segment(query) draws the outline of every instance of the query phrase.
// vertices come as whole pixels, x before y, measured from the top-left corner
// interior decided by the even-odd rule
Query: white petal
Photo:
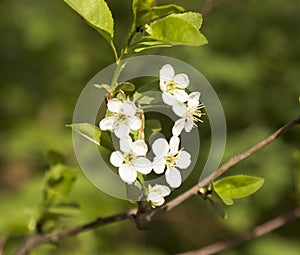
[[[195,125],[195,124],[192,118],[190,117],[191,118],[187,118],[186,121],[185,126],[185,130],[186,132],[190,132]]]
[[[122,164],[124,159],[123,154],[119,151],[116,151],[112,152],[112,153],[110,157],[110,161],[112,165],[116,167],[120,167]]]
[[[172,133],[174,136],[178,136],[180,135],[182,131],[185,126],[185,119],[181,119],[183,118],[179,119],[175,122],[175,123],[172,129]]]
[[[193,93],[189,94],[188,101],[188,105],[189,107],[194,106],[195,106],[199,105],[199,101],[201,93],[197,91],[195,92],[191,92]]]
[[[136,170],[137,171],[143,174],[149,174],[151,172],[152,168],[152,164],[150,160],[144,157],[139,157],[135,159],[133,163]]]
[[[128,136],[128,135],[130,131],[130,130],[127,124],[120,124],[116,126],[114,130],[115,135],[119,138],[123,138],[127,136]]]
[[[187,75],[182,73],[181,74],[177,74],[174,78],[174,80],[178,85],[178,87],[182,88],[186,88],[189,84],[189,79]]]
[[[122,106],[122,108],[124,112],[127,116],[131,116],[135,115],[136,111],[136,107],[134,103],[129,101],[126,101]]]
[[[117,113],[120,111],[123,104],[121,101],[115,98],[110,100],[109,100],[107,104],[108,109],[112,112]]]
[[[163,138],[159,138],[155,140],[152,145],[152,150],[155,155],[160,157],[164,157],[168,153],[169,149],[169,145],[167,141],[165,141],[167,140]]]
[[[101,120],[99,124],[100,129],[104,131],[105,130],[112,130],[114,127],[116,122],[116,118],[112,116],[111,117],[107,117]]]
[[[191,157],[190,153],[189,153],[185,151],[181,151],[180,153],[179,151],[178,157],[178,161],[176,162],[176,166],[182,169],[186,169],[191,163]]]
[[[131,150],[132,146],[132,140],[130,136],[128,135],[129,136],[122,137],[120,140],[120,147],[121,151],[125,152],[129,152]]]
[[[141,129],[140,128],[142,124],[141,119],[136,116],[131,116],[128,120],[128,124],[130,128],[130,129],[135,130]]]
[[[175,114],[180,117],[183,117],[187,111],[187,110],[183,103],[179,102],[178,103],[172,106],[172,109]]]
[[[178,89],[174,90],[174,95],[179,102],[186,102],[188,99],[188,94],[183,90]]]
[[[168,105],[172,105],[170,106],[177,104],[178,101],[175,96],[172,96],[171,94],[164,92],[162,95],[163,102]]]
[[[164,202],[165,200],[164,199],[159,193],[155,192],[151,192],[150,194],[149,192],[148,199],[149,200],[153,203],[150,203],[154,206],[161,206]]]
[[[178,136],[172,136],[169,143],[170,149],[170,153],[175,154],[178,152],[178,151],[180,140]]]
[[[175,74],[175,72],[173,68],[170,64],[167,64],[165,65],[161,68],[159,72],[160,78],[161,79],[165,80],[169,80],[173,79],[173,78]]]
[[[148,147],[144,140],[141,139],[134,141],[131,147],[132,152],[136,155],[141,156],[146,154],[148,150]]]
[[[160,85],[159,83],[160,87],[160,88],[162,92],[166,92],[167,88],[166,83],[168,81],[161,79],[160,80]]]
[[[160,174],[164,172],[166,162],[164,158],[165,157],[155,157],[153,161],[153,169],[156,174]]]
[[[136,179],[137,178],[137,174],[135,170],[133,165],[129,164],[122,164],[119,168],[119,175],[122,180],[127,183],[133,183]]]
[[[173,188],[178,188],[181,184],[182,180],[181,175],[178,169],[174,168],[172,169],[167,169],[166,172],[165,176],[166,178],[167,183]]]
[[[164,197],[169,195],[171,192],[171,191],[168,186],[156,184],[154,187],[153,185],[152,192],[156,192],[160,194]]]

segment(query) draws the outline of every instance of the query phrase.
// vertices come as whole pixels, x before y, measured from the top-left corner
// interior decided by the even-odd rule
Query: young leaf
[[[186,13],[173,14],[169,16],[176,17],[177,17],[185,20],[191,23],[198,29],[200,29],[202,24],[203,19],[202,18],[202,14],[194,12],[184,12]]]
[[[135,27],[138,27],[143,26],[148,23],[152,20],[162,16],[168,15],[177,12],[181,12],[185,9],[181,6],[174,4],[165,5],[161,6],[156,6],[152,7],[153,1],[154,0],[133,0],[132,11],[133,9],[134,19],[134,23]]]
[[[94,28],[109,42],[111,42],[114,36],[114,21],[110,10],[107,4],[104,0],[64,0],[68,5],[85,19],[88,23],[90,25]]]
[[[226,205],[230,205],[234,204],[232,199],[242,198],[250,195],[254,193],[262,186],[264,182],[263,178],[256,177],[243,175],[234,175],[236,176],[232,176],[226,177],[220,180],[213,183],[213,187],[215,191],[218,195],[223,201]]]
[[[47,156],[50,166],[54,166],[58,164],[65,164],[66,162],[65,157],[61,154],[55,151],[51,150],[49,151],[48,152]]]
[[[120,90],[127,91],[134,91],[135,89],[135,85],[133,83],[127,82],[123,82],[119,84],[118,85],[115,89],[115,92]]]
[[[201,16],[198,16],[198,21],[193,13],[189,12],[185,16],[181,17],[174,14],[168,16],[152,23],[148,26],[146,30],[149,35],[145,38],[159,41],[173,45],[182,45],[197,46],[201,46],[207,43],[207,40],[203,34],[199,31],[197,27],[202,21],[200,19]]]
[[[99,146],[100,144],[100,138],[101,132],[100,128],[96,126],[89,123],[80,123],[76,124],[72,124],[66,126],[68,127],[71,127],[75,132],[81,135],[90,141],[94,143]]]

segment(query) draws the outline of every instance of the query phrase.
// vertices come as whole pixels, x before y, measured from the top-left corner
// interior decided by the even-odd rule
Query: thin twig
[[[239,236],[235,238],[230,240],[217,242],[200,249],[187,252],[178,254],[179,255],[208,255],[223,251],[251,240],[257,238],[261,236],[269,233],[285,225],[290,222],[300,218],[300,207],[297,207],[292,211],[284,215],[279,216],[258,226],[251,230],[245,232]]]
[[[163,213],[169,211],[182,203],[194,195],[197,195],[200,188],[208,185],[215,179],[245,159],[249,157],[269,144],[292,128],[299,124],[300,124],[300,115],[298,117],[262,141],[241,154],[234,155],[228,162],[223,165],[212,174],[190,189],[167,203],[163,206],[149,212],[148,211],[138,217],[135,217],[137,213],[137,209],[133,209],[126,212],[115,215],[105,218],[100,218],[81,226],[69,229],[56,233],[48,235],[38,234],[27,237],[25,241],[16,254],[17,255],[25,255],[35,247],[46,242],[57,242],[64,238],[77,235],[82,232],[100,227],[104,225],[128,219],[138,220],[137,225],[146,229],[151,222]]]
[[[199,189],[208,185],[215,179],[239,163],[252,155],[262,149],[269,144],[295,126],[300,124],[300,115],[298,117],[286,125],[279,129],[271,135],[257,144],[252,147],[243,153],[234,155],[232,158],[219,168],[212,174],[194,186],[190,189],[178,196],[163,206],[152,211],[147,215],[145,216],[149,222],[156,218],[163,213],[170,210],[179,205],[185,201],[192,196],[198,194]]]
[[[126,219],[130,219],[132,217],[136,214],[136,209],[133,209],[126,212],[114,215],[104,218],[98,218],[95,220],[86,224],[59,232],[48,235],[42,234],[38,234],[32,235],[27,237],[24,243],[17,252],[16,255],[25,255],[29,253],[32,249],[39,245],[43,243],[50,242],[57,242],[67,237],[74,236],[85,231],[98,228],[104,225],[106,225],[115,222],[122,221]]]

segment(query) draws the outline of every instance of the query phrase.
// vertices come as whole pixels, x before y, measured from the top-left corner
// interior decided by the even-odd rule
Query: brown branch
[[[115,222],[121,221],[132,218],[136,213],[136,209],[133,209],[126,212],[118,214],[104,218],[98,218],[95,220],[86,224],[59,232],[48,235],[42,234],[38,234],[32,235],[27,237],[24,243],[16,253],[15,255],[25,255],[29,253],[32,249],[39,245],[43,243],[50,242],[57,242],[67,237],[74,236],[85,231],[98,228],[105,225]]]
[[[69,229],[56,233],[48,235],[38,234],[27,237],[24,243],[17,252],[16,255],[25,255],[35,247],[43,243],[50,242],[57,242],[64,238],[77,235],[82,232],[100,227],[107,224],[120,221],[127,219],[131,219],[135,220],[139,229],[146,229],[153,220],[163,213],[169,211],[194,195],[197,195],[200,188],[208,185],[215,179],[245,159],[249,157],[269,144],[292,128],[299,124],[300,124],[300,116],[281,128],[271,135],[262,141],[241,154],[234,155],[228,162],[223,165],[212,174],[190,189],[172,200],[163,206],[149,212],[141,213],[136,217],[138,211],[137,209],[133,209],[126,212],[115,215],[109,217],[96,219],[96,220],[81,226]]]
[[[146,215],[144,217],[149,223],[163,213],[170,210],[179,205],[192,196],[198,194],[199,189],[208,185],[215,179],[242,161],[249,157],[269,144],[295,126],[300,124],[300,115],[298,117],[278,130],[268,137],[262,141],[252,147],[243,153],[234,155],[231,159],[219,168],[212,174],[194,186],[193,187],[167,203],[165,205],[150,212]]]
[[[285,225],[290,222],[300,218],[300,207],[297,207],[292,211],[284,215],[279,216],[258,226],[251,230],[245,232],[239,236],[235,238],[230,240],[217,242],[200,249],[183,253],[177,255],[208,255],[223,251],[251,240],[259,237],[269,233]]]

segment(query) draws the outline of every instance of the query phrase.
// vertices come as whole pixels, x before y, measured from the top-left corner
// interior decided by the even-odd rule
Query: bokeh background
[[[113,56],[107,43],[61,0],[2,0],[0,4],[0,31],[1,35],[0,60],[0,230],[0,248],[5,243],[5,254],[12,254],[24,235],[28,233],[28,224],[38,209],[42,194],[44,174],[48,167],[47,153],[51,149],[66,155],[69,165],[77,167],[72,145],[72,131],[64,126],[71,122],[74,107],[81,90],[93,75],[113,62]],[[228,138],[224,161],[234,154],[243,151],[298,115],[300,111],[299,97],[300,93],[300,2],[296,0],[234,0],[220,6],[221,0],[171,1],[158,0],[158,4],[175,3],[183,5],[187,10],[202,11],[212,10],[205,18],[202,30],[209,40],[209,44],[199,48],[180,47],[148,52],[152,54],[161,54],[177,58],[190,64],[202,72],[214,87],[223,105],[228,124]],[[243,173],[265,177],[265,184],[259,192],[249,198],[236,201],[234,205],[226,208],[228,220],[220,219],[210,205],[199,197],[194,197],[153,223],[148,231],[139,231],[131,221],[113,224],[66,240],[58,245],[48,244],[33,250],[32,254],[46,255],[54,254],[169,254],[198,248],[219,240],[226,240],[265,221],[288,211],[299,204],[300,180],[300,131],[299,126],[246,161],[233,168],[229,174]],[[78,177],[70,196],[81,205],[80,213],[63,221],[63,226],[74,226],[98,217],[120,212],[133,206],[127,202],[110,197],[93,187],[78,168]],[[300,224],[299,220],[261,238],[221,253],[225,255],[300,254]],[[124,43],[132,21],[130,1],[107,0],[116,21],[116,43],[119,48]],[[183,190],[196,183],[196,179],[191,176],[184,185]],[[216,5],[220,7],[214,11]]]

